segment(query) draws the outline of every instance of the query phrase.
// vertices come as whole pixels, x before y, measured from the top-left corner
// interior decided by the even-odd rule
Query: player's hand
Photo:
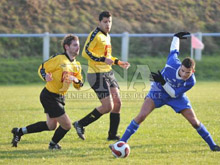
[[[187,39],[187,36],[184,35],[190,35],[190,33],[188,32],[179,32],[173,35],[177,37],[180,39]],[[184,36],[185,36],[185,37],[184,38]]]
[[[105,58],[105,61],[104,62],[109,65],[112,65],[114,61],[113,60],[109,58]]]
[[[72,82],[78,83],[80,81],[74,76],[70,75],[69,78],[69,80],[74,81]]]
[[[53,80],[52,75],[52,73],[46,73],[45,80],[48,82]]]
[[[118,65],[123,68],[126,69],[128,69],[130,67],[130,63],[121,61],[118,61]]]
[[[158,82],[162,84],[160,85],[164,85],[166,82],[163,77],[160,71],[158,69],[158,73],[151,72],[151,77],[150,77],[152,81]]]

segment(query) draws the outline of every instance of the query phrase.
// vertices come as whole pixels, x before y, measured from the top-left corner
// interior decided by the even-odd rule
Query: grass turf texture
[[[95,164],[188,164],[217,164],[220,160],[219,153],[211,152],[207,145],[185,119],[181,115],[177,114],[170,108],[166,106],[155,110],[142,124],[137,132],[132,137],[129,141],[131,149],[131,153],[127,159],[115,159],[112,155],[108,147],[111,142],[106,140],[109,126],[109,114],[103,116],[97,121],[86,128],[86,140],[83,141],[79,139],[74,129],[71,129],[60,143],[62,147],[62,151],[51,151],[47,149],[54,131],[27,135],[23,136],[17,148],[12,148],[10,143],[13,135],[10,132],[13,127],[20,127],[40,121],[45,121],[45,115],[39,100],[39,94],[44,85],[34,85],[18,86],[0,86],[1,93],[0,98],[1,107],[0,130],[0,164]],[[199,82],[187,93],[190,99],[197,116],[207,128],[212,135],[216,143],[220,144],[219,115],[219,101],[220,95],[218,91],[220,91],[219,82]],[[91,90],[79,92],[74,91],[71,87],[71,90],[66,101],[66,111],[72,121],[78,120],[100,104],[98,100],[94,96]],[[126,86],[120,83],[122,91],[121,93],[123,103],[121,117],[121,123],[119,129],[119,134],[122,135],[127,126],[130,122],[138,113],[143,102],[143,98],[146,91],[142,93],[143,84],[136,84],[137,92],[132,92],[126,91]]]

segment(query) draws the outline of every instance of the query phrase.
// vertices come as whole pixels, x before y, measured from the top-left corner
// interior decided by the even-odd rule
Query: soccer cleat
[[[107,139],[109,141],[114,140],[116,141],[120,140],[120,136],[116,135],[112,136],[109,135]]]
[[[82,140],[85,140],[84,131],[85,131],[83,127],[79,125],[78,121],[77,121],[73,123],[74,128],[75,128],[78,135]]]
[[[49,145],[48,149],[53,150],[61,150],[61,146],[57,143],[58,144],[54,144],[50,142]]]
[[[217,145],[216,144],[212,150],[213,151],[218,151],[216,152],[220,151],[220,147]]]
[[[12,147],[17,147],[17,143],[20,141],[21,137],[21,135],[19,135],[19,128],[13,128],[11,131],[12,135],[13,133],[13,138],[11,144],[12,142]]]

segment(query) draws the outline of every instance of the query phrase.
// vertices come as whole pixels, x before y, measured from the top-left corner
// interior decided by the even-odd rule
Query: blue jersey
[[[175,98],[183,96],[185,92],[192,88],[195,85],[196,81],[194,73],[190,78],[185,81],[180,77],[178,73],[181,66],[181,62],[178,57],[179,51],[179,39],[178,42],[174,42],[176,41],[174,39],[171,45],[171,50],[169,55],[165,66],[162,70],[161,73],[165,81],[174,89],[175,93]],[[164,89],[160,83],[153,82],[151,88],[151,90],[158,91],[158,90],[162,91],[166,93],[164,96],[165,97],[170,97],[169,95]]]

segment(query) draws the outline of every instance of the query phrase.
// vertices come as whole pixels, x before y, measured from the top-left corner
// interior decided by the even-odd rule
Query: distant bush
[[[36,58],[31,57],[27,58],[9,59],[4,59],[0,61],[0,72],[1,70],[0,77],[0,84],[24,84],[36,83],[40,83],[44,82],[39,78],[37,71],[39,66],[42,62],[42,58]],[[196,63],[196,71],[195,73],[197,80],[212,81],[219,81],[220,79],[220,56],[206,57],[204,54],[203,57],[202,61]],[[147,65],[147,67],[149,67],[151,71],[156,71],[162,69],[164,66],[166,61],[166,57],[165,56],[158,58],[160,57],[154,57],[146,56],[143,58],[130,58],[129,61],[131,64],[131,66],[128,71],[128,78],[129,82],[133,77],[132,77],[136,71],[137,65]],[[122,78],[123,76],[123,69],[117,66],[113,66],[113,68]],[[82,65],[87,65],[87,61],[80,56],[76,58],[81,62]],[[183,56],[180,58],[182,59],[185,57]],[[85,72],[83,76],[87,76],[85,74]]]
[[[0,84],[9,84],[7,85],[14,84],[24,84],[37,83],[41,81],[39,77],[37,72],[38,70],[38,68],[42,62],[42,58],[36,58],[32,57],[30,58],[24,58],[12,59],[12,58],[5,60],[7,59],[2,59],[0,62],[0,70],[1,74],[0,79]]]

